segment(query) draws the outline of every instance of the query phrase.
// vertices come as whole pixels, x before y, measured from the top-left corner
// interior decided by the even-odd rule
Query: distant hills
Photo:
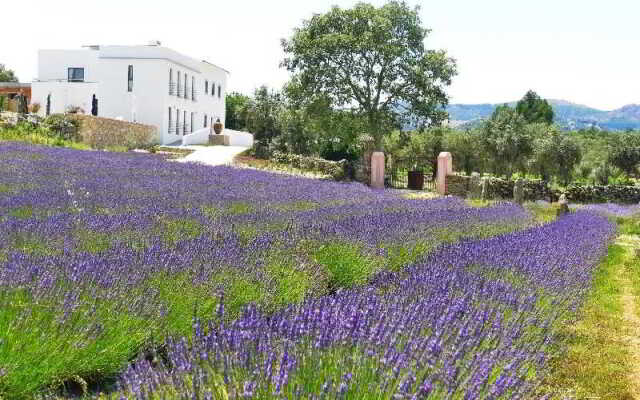
[[[603,130],[620,131],[631,129],[640,129],[640,104],[633,104],[611,111],[600,110],[562,100],[549,100],[554,110],[554,122],[566,130],[594,128]],[[450,125],[459,128],[475,127],[489,117],[499,104],[450,104],[447,108],[450,118]],[[509,106],[515,106],[516,102],[509,102]]]

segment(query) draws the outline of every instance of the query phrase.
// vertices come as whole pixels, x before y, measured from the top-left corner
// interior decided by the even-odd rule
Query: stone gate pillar
[[[447,152],[441,152],[438,157],[436,183],[436,188],[438,193],[442,195],[446,195],[446,176],[453,173],[452,160],[451,153]]]
[[[373,152],[371,159],[371,187],[377,189],[384,189],[384,178],[385,162],[385,158],[384,153],[380,152]]]

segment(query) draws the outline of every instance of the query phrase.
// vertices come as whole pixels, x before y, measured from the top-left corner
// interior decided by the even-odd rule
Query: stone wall
[[[373,153],[375,147],[373,138],[369,136],[365,135],[360,140],[361,156],[359,160],[355,163],[354,168],[354,178],[355,180],[366,184],[370,184],[371,180],[371,157]]]
[[[451,195],[462,197],[467,197],[470,190],[469,186],[470,186],[471,177],[457,174],[446,175],[446,194]]]
[[[463,197],[477,197],[481,192],[480,187],[484,184],[485,191],[484,196],[485,199],[512,199],[514,190],[514,181],[499,178],[487,177],[479,179],[472,176],[454,174],[447,175],[446,182],[447,194]],[[557,199],[558,194],[552,191],[545,182],[538,180],[524,180],[524,199],[528,201]]]
[[[304,156],[295,154],[285,153],[274,151],[271,158],[273,160],[280,163],[290,165],[296,168],[315,171],[331,176],[334,180],[343,180],[346,176],[346,168],[347,162],[346,160],[336,161],[326,160],[321,158]],[[219,137],[223,135],[215,135]]]
[[[112,119],[80,114],[67,114],[70,118],[79,122],[79,134],[81,141],[89,145],[93,148],[101,149],[109,147],[122,146],[129,149],[147,146],[153,143],[156,139],[156,128],[153,126]]]
[[[571,186],[566,189],[565,193],[566,199],[573,202],[588,203],[608,202],[623,203],[636,203],[640,202],[640,186],[622,185],[590,185],[588,186]]]

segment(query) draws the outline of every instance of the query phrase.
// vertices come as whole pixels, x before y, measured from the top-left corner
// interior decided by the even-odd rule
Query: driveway
[[[210,146],[189,145],[185,146],[176,146],[174,148],[195,150],[194,152],[182,158],[175,160],[179,162],[196,162],[213,166],[231,164],[235,156],[248,149],[247,147],[235,146]]]

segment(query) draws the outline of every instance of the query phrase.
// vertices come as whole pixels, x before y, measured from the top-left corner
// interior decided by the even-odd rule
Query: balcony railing
[[[182,135],[185,135],[190,133],[190,125],[188,124],[184,124],[183,127],[184,128],[182,132]]]
[[[169,95],[176,95],[177,91],[177,87],[175,83],[171,82],[169,84]]]
[[[169,134],[175,134],[176,132],[176,126],[173,122],[169,122],[168,131]]]

